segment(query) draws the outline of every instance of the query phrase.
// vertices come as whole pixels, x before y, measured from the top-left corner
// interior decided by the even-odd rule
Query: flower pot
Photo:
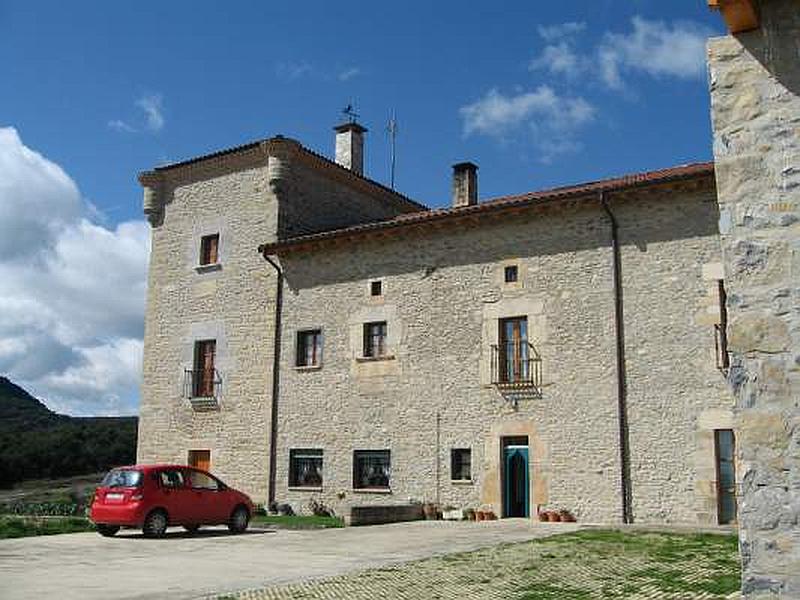
[[[559,511],[560,520],[563,522],[575,522],[576,520],[574,516],[567,510],[564,509]]]
[[[485,520],[486,516],[485,517],[486,513],[483,511],[479,510],[475,512],[476,520],[477,521],[481,521]]]
[[[554,511],[547,511],[548,521],[551,522],[559,522],[560,520],[560,516],[558,512]]]
[[[540,511],[538,514],[538,520],[541,522],[546,522],[549,520],[548,517],[548,512],[546,511]]]

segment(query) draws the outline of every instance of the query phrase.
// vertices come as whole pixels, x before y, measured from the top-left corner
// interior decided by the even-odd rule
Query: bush
[[[25,516],[86,516],[87,508],[86,504],[55,502],[27,503],[17,502],[15,503],[0,505],[0,513],[7,514]]]

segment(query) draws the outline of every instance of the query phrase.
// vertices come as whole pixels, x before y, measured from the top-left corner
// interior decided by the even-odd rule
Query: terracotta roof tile
[[[515,195],[504,196],[486,200],[475,205],[463,207],[434,209],[402,214],[391,219],[366,223],[343,228],[286,238],[273,243],[260,246],[259,251],[263,253],[275,253],[286,251],[345,237],[362,237],[376,232],[444,220],[453,220],[472,215],[479,216],[517,207],[522,207],[581,197],[602,192],[619,191],[635,188],[709,176],[714,174],[714,162],[703,162],[689,164],[658,170],[631,174],[613,178]]]

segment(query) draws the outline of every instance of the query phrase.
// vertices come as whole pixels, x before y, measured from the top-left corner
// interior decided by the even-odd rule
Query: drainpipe
[[[277,275],[276,288],[276,297],[274,321],[274,350],[273,355],[272,378],[271,418],[270,427],[268,507],[275,501],[277,449],[277,439],[280,363],[281,337],[281,321],[283,298],[283,283],[284,275],[280,266],[270,257],[266,253],[262,245],[258,250],[275,270]]]
[[[633,523],[632,506],[632,495],[630,471],[629,432],[627,414],[627,388],[625,366],[624,320],[623,306],[621,268],[621,254],[618,235],[618,223],[609,205],[607,196],[605,192],[600,192],[599,199],[611,227],[611,245],[613,257],[612,266],[612,273],[614,292],[615,316],[617,391],[617,405],[618,411],[621,487],[622,509],[622,519],[624,524]]]

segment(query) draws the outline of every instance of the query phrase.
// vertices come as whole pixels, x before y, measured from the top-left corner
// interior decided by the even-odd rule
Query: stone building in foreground
[[[713,164],[694,164],[550,190],[477,201],[477,166],[465,162],[454,166],[452,207],[432,210],[363,176],[364,128],[351,122],[337,128],[336,162],[280,136],[141,173],[145,210],[153,227],[138,456],[140,461],[179,461],[206,466],[259,502],[279,501],[304,511],[313,498],[341,514],[356,505],[400,505],[422,500],[466,508],[490,507],[498,516],[533,516],[538,508],[567,509],[584,522],[715,523],[735,522],[732,398],[723,374],[727,367],[725,298]]]

